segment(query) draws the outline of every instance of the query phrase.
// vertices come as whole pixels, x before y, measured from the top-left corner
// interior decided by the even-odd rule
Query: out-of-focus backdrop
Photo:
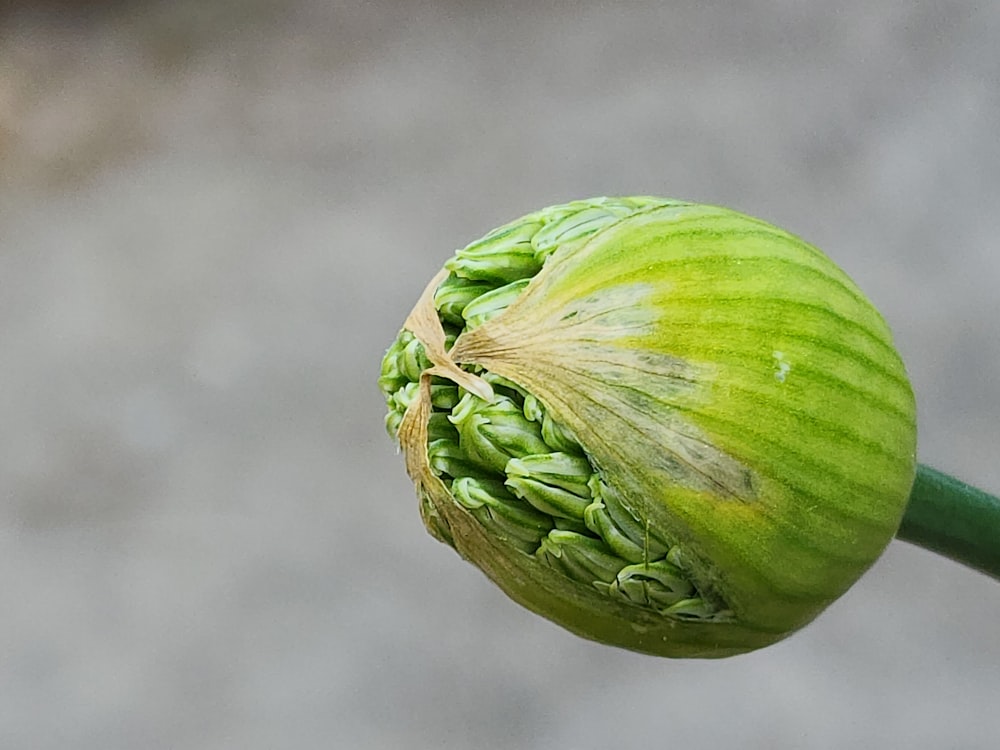
[[[386,434],[375,380],[380,358],[425,283],[453,250],[505,221],[543,205],[600,194],[651,193],[729,205],[785,226],[827,250],[877,303],[894,330],[919,396],[921,458],[996,493],[1000,490],[1000,251],[1000,3],[872,2],[386,2],[172,0],[166,2],[7,3],[0,16],[0,747],[47,749],[395,748],[506,749],[671,747],[812,748],[995,748],[1000,731],[1000,585],[901,542],[818,621],[780,646],[718,663],[642,657],[583,641],[520,609],[421,528],[411,486]]]

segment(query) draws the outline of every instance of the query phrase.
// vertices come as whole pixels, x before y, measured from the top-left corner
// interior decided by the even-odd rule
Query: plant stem
[[[898,538],[936,552],[1000,580],[1000,499],[920,463],[917,471],[908,506],[897,534]]]

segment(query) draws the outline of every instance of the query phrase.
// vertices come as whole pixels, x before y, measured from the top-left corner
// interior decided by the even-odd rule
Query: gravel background
[[[1000,733],[1000,590],[995,582],[899,542],[854,589],[804,632],[761,653],[718,662],[649,659],[581,641],[510,603],[476,571],[423,532],[409,482],[382,428],[382,403],[374,383],[380,358],[424,284],[451,252],[493,226],[542,205],[598,194],[653,193],[730,205],[787,227],[822,247],[853,275],[890,320],[919,396],[922,459],[1000,493],[1000,395],[1000,252],[1000,4],[964,2],[739,3],[178,1],[5,5],[0,13],[0,586],[0,748],[401,748],[816,747],[993,748]]]

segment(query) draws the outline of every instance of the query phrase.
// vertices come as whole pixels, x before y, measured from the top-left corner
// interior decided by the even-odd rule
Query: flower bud
[[[716,657],[745,652],[776,642],[807,623],[847,589],[881,553],[899,525],[915,472],[915,407],[907,375],[882,318],[849,278],[818,250],[774,226],[722,208],[644,197],[588,200],[547,208],[495,230],[456,254],[429,285],[384,359],[379,383],[388,404],[387,429],[399,439],[428,530],[481,569],[515,600],[581,636],[658,656]]]

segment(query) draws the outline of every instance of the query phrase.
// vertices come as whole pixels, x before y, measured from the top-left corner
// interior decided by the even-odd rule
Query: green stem
[[[1000,499],[922,464],[918,467],[908,506],[896,538],[921,546],[1000,579]]]

